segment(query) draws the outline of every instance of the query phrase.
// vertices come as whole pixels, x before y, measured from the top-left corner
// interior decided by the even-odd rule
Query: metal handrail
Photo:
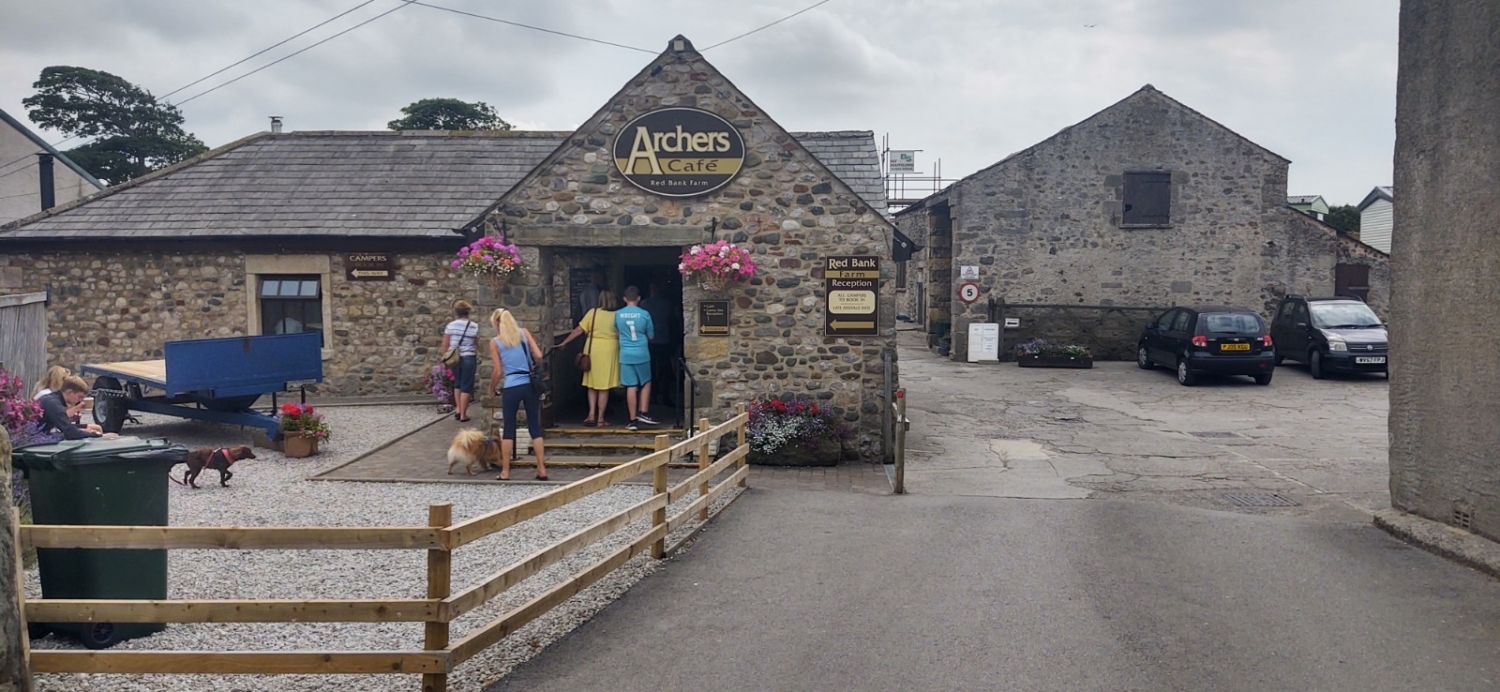
[[[691,386],[687,403],[690,413],[687,421],[696,421],[696,399],[700,392],[698,384],[683,356],[677,356],[676,364],[681,374],[686,377]],[[684,406],[677,406],[679,419],[676,427],[684,427],[681,417]],[[681,376],[674,378],[674,384],[679,384],[682,380]],[[677,394],[681,394],[680,388]]]

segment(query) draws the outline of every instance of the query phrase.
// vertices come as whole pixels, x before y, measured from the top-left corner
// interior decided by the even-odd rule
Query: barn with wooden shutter
[[[1179,304],[1232,304],[1267,314],[1284,294],[1358,294],[1382,314],[1388,298],[1388,256],[1287,205],[1288,160],[1147,85],[1117,103],[1031,147],[1011,155],[895,213],[898,229],[922,248],[900,269],[908,279],[898,310],[927,331],[931,345],[966,360],[969,324],[1000,322],[1002,360],[1017,342],[1040,337],[1090,346],[1096,358],[1132,358],[1141,325],[1162,309]]]

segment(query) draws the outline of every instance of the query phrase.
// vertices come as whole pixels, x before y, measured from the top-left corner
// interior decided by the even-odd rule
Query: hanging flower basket
[[[449,263],[450,268],[458,271],[463,275],[477,278],[488,287],[497,290],[505,286],[511,274],[525,267],[518,247],[496,236],[485,236],[461,248]]]
[[[721,240],[706,244],[694,245],[680,256],[679,272],[690,281],[695,282],[708,291],[722,291],[731,283],[737,281],[748,281],[754,274],[757,267],[749,251],[730,242]]]

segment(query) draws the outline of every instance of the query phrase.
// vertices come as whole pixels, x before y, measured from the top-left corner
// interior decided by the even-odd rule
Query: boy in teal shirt
[[[627,286],[622,295],[627,306],[615,312],[615,325],[619,340],[620,382],[627,388],[627,406],[630,418],[627,429],[636,431],[640,424],[655,425],[659,423],[648,416],[651,388],[651,363],[649,347],[649,339],[655,335],[654,326],[650,314],[639,306],[641,298],[639,289],[635,286]]]

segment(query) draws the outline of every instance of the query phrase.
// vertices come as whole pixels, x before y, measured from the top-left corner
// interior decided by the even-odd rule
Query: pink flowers
[[[679,270],[682,274],[703,282],[709,279],[716,279],[715,283],[727,281],[746,280],[756,272],[756,265],[749,251],[739,247],[728,241],[720,240],[715,242],[693,246],[680,257]]]
[[[312,405],[293,403],[283,404],[280,408],[279,422],[281,431],[287,435],[302,435],[314,437],[320,440],[329,438],[331,431],[330,427],[321,414],[317,412]]]
[[[40,405],[25,394],[25,384],[20,377],[0,368],[0,425],[14,436],[30,423],[40,420],[42,413]]]
[[[517,247],[493,236],[485,236],[460,249],[453,260],[449,264],[450,268],[457,270],[468,276],[503,276],[523,267],[523,260]]]

